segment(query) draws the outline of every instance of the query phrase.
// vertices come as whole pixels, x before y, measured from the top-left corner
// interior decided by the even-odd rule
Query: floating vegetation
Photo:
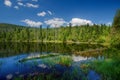
[[[33,56],[29,56],[26,58],[22,58],[24,59],[19,60],[19,62],[24,62],[30,60],[41,59],[45,58],[58,56],[60,54],[51,53],[53,54],[41,54],[43,55],[40,54],[36,56],[32,55]]]
[[[58,64],[65,66],[71,66],[73,61],[72,58],[73,57],[67,56],[63,55],[65,56],[61,55],[59,56],[58,56],[51,58],[43,59],[43,63],[45,63],[49,65],[50,66],[52,66]]]
[[[73,53],[77,55],[82,55],[84,57],[92,57],[90,56],[98,57],[99,55],[103,55],[103,51],[104,51],[108,48],[102,48],[98,49],[92,49],[84,51],[74,52]]]

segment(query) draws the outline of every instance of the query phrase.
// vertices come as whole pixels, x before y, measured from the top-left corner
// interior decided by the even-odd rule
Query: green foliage
[[[94,67],[97,72],[101,74],[102,78],[102,80],[119,80],[120,76],[119,78],[120,72],[120,67],[119,69],[120,65],[118,64],[114,61],[110,59],[108,59],[104,61],[98,61],[94,62]],[[115,65],[116,64],[118,65]],[[93,66],[93,65],[92,64],[92,66]]]
[[[101,75],[102,79],[103,80],[119,80],[120,79],[119,74],[120,76],[120,63],[119,65],[120,61],[120,51],[116,49],[109,49],[104,52],[106,53],[104,53],[107,58],[107,59],[100,61],[97,60],[92,62],[90,65],[90,67],[93,67],[91,68],[95,70]]]
[[[71,67],[72,62],[73,62],[71,57],[69,56],[61,56],[63,55],[51,58],[44,59],[43,62],[46,63],[51,66],[58,64],[69,67],[70,65]]]
[[[119,49],[120,47],[120,8],[116,13],[116,15],[115,15],[112,27],[111,34],[111,41],[110,44],[111,42],[111,47],[114,47]]]
[[[117,29],[120,28],[120,9],[118,9],[114,18],[113,25],[113,27]]]
[[[100,43],[105,43],[106,39],[106,37],[104,36],[100,36],[97,42]]]
[[[114,47],[120,49],[120,33],[116,33],[113,35],[112,35],[111,39],[112,37],[111,42],[111,47]]]
[[[99,25],[87,26],[89,25],[77,26],[71,27],[71,25],[68,27],[51,28],[50,29],[48,25],[47,28],[42,28],[42,26],[39,27],[41,28],[37,28],[25,27],[16,25],[6,24],[0,24],[0,42],[36,42],[49,41],[53,41],[51,42],[55,41],[68,42],[70,41],[75,42],[96,42],[101,43],[105,42],[104,37],[108,36],[110,31],[110,27],[109,27],[105,25]]]

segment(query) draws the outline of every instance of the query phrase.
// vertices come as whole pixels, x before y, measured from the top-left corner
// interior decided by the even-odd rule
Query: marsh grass
[[[104,54],[107,56],[107,59],[106,59],[102,61],[96,60],[91,63],[90,67],[100,74],[102,79],[103,80],[119,80],[120,78],[120,56],[119,52],[120,54],[119,50],[111,49],[107,49],[109,50],[106,50]]]
[[[49,64],[47,65],[52,66],[58,64],[69,67],[70,66],[71,66],[73,61],[72,58],[72,57],[64,55],[59,55],[61,56],[58,56],[50,58],[45,59],[44,58],[43,63]]]
[[[93,62],[94,66],[92,66],[94,70],[98,72],[100,75],[101,73],[102,79],[103,80],[112,80],[112,76],[114,75],[114,68],[113,70],[114,67],[113,62],[110,60],[106,60],[104,61],[95,61]]]

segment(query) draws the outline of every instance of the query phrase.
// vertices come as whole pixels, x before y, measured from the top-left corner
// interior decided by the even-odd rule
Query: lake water
[[[50,74],[54,72],[56,78],[60,79],[60,77],[64,77],[65,75],[72,76],[70,80],[83,80],[84,77],[88,79],[89,80],[100,80],[100,77],[95,71],[91,70],[86,74],[83,74],[81,69],[80,66],[83,63],[87,63],[94,60],[98,59],[100,60],[104,60],[104,56],[100,53],[94,52],[94,54],[90,53],[92,54],[83,53],[79,55],[74,54],[74,52],[78,52],[85,51],[98,48],[102,48],[104,46],[98,45],[79,44],[70,44],[52,43],[31,43],[0,43],[0,80],[26,80],[26,78],[30,76],[34,77],[34,76],[42,74],[46,75]],[[63,62],[59,62],[59,58],[62,61],[66,59],[64,58],[70,59],[68,58],[72,59],[71,65],[69,67],[61,63]],[[71,61],[66,60],[69,62]],[[75,76],[72,75],[77,75]],[[21,78],[23,79],[18,79]]]

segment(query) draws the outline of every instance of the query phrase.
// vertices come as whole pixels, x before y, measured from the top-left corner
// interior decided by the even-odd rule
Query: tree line
[[[70,41],[75,42],[99,42],[101,43],[106,42],[106,38],[110,38],[108,36],[110,33],[111,26],[105,25],[106,24],[97,25],[95,24],[90,26],[90,25],[74,26],[73,28],[71,25],[67,26],[62,26],[58,28],[50,28],[50,26],[47,26],[47,28],[43,28],[41,25],[39,28],[31,27],[27,27],[15,25],[9,24],[0,24],[0,42],[34,42],[53,41],[53,42],[56,41],[66,42]]]

